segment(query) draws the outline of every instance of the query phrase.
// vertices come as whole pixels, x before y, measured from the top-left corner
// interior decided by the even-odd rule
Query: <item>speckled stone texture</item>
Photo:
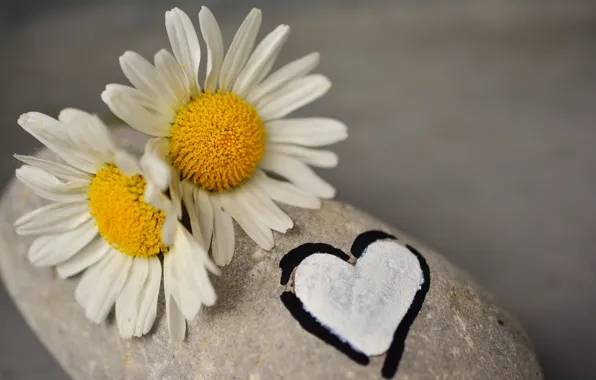
[[[189,324],[187,341],[171,344],[165,321],[163,296],[159,301],[156,323],[149,335],[142,339],[120,340],[112,315],[103,325],[95,325],[88,321],[73,298],[78,277],[63,282],[52,269],[35,269],[26,261],[26,251],[32,239],[19,238],[13,231],[12,221],[26,212],[42,205],[43,201],[17,182],[12,182],[4,195],[0,207],[3,222],[0,231],[0,273],[9,292],[28,323],[73,379],[343,379],[379,379],[384,356],[372,357],[369,366],[361,366],[304,330],[284,307],[279,298],[284,289],[280,282],[279,260],[290,250],[306,242],[326,242],[347,252],[358,233],[373,229],[380,229],[395,234],[401,242],[413,245],[423,254],[429,264],[432,280],[425,302],[408,335],[405,351],[395,379],[506,379],[511,380],[542,379],[541,370],[528,338],[513,317],[499,307],[491,297],[476,286],[467,275],[446,261],[442,256],[395,229],[350,206],[332,201],[326,202],[320,211],[283,207],[295,222],[295,227],[285,235],[276,235],[276,247],[270,252],[261,251],[238,227],[234,260],[213,281],[220,300],[214,307],[204,308],[196,319]]]

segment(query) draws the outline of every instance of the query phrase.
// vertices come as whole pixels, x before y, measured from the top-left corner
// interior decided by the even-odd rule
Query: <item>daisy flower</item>
[[[156,317],[157,302],[162,276],[161,256],[163,256],[163,273],[167,321],[172,338],[178,340],[184,339],[186,328],[185,320],[193,320],[202,304],[211,305],[216,301],[216,296],[207,272],[217,273],[217,268],[209,259],[205,250],[179,222],[175,205],[162,191],[169,181],[170,168],[157,158],[158,147],[149,143],[140,162],[116,145],[109,131],[97,117],[75,109],[66,109],[60,113],[58,120],[40,113],[28,113],[21,116],[17,123],[67,163],[59,163],[28,156],[14,155],[25,164],[16,171],[16,177],[31,190],[51,203],[25,215],[15,222],[17,233],[21,235],[39,235],[29,247],[27,257],[35,267],[55,267],[61,279],[85,271],[75,291],[75,299],[85,310],[87,318],[96,323],[102,323],[114,305],[118,331],[123,338],[139,337],[149,332]]]
[[[261,10],[253,9],[242,23],[225,55],[221,31],[212,13],[203,6],[198,16],[207,54],[205,79],[202,88],[199,83],[199,68],[201,53],[198,36],[189,17],[178,8],[166,12],[165,23],[173,54],[163,49],[154,56],[154,65],[134,52],[127,52],[120,57],[121,68],[133,87],[110,83],[101,97],[115,115],[137,130],[156,137],[166,160],[179,174],[172,177],[174,182],[182,180],[183,185],[173,187],[190,189],[184,200],[187,209],[192,210],[193,234],[211,250],[215,264],[222,265],[229,263],[234,251],[234,220],[262,249],[269,250],[274,246],[273,230],[283,233],[294,226],[292,221],[274,202],[305,208],[320,208],[321,200],[335,196],[335,189],[318,176],[308,165],[327,168],[336,166],[338,159],[335,153],[314,148],[335,143],[347,137],[346,125],[336,120],[327,118],[285,118],[288,114],[324,95],[332,85],[324,75],[310,73],[319,62],[319,53],[312,53],[292,62],[269,74],[290,30],[287,25],[280,25],[265,37],[253,50],[261,22]],[[287,181],[271,178],[271,174],[284,177]]]

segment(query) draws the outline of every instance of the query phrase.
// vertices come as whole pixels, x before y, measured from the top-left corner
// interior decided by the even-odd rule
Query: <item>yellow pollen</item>
[[[143,201],[143,195],[146,183],[142,175],[127,176],[121,172],[119,168],[112,164],[107,164],[97,172],[89,187],[89,205],[91,215],[95,218],[96,224],[101,235],[111,246],[123,253],[132,256],[147,257],[167,252],[167,248],[161,240],[161,233],[166,213]]]
[[[266,137],[264,123],[253,106],[232,92],[205,92],[191,99],[190,103],[180,109],[171,130],[171,152],[174,166],[181,172],[183,177],[209,191],[223,191],[235,187],[252,176],[264,152]]]

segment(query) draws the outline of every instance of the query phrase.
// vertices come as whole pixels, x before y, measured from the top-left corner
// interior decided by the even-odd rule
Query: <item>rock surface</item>
[[[213,307],[203,309],[195,320],[189,323],[187,339],[182,343],[171,343],[165,322],[163,298],[159,300],[157,320],[150,334],[142,339],[121,340],[111,316],[103,325],[95,325],[88,321],[74,299],[74,291],[78,278],[63,281],[50,269],[34,269],[26,260],[26,251],[31,240],[18,237],[12,229],[12,221],[24,213],[41,205],[43,201],[14,181],[4,195],[0,208],[3,219],[0,232],[0,274],[10,294],[29,324],[73,379],[379,379],[384,356],[372,357],[368,366],[359,365],[331,346],[305,331],[282,304],[279,297],[286,288],[280,284],[280,259],[290,250],[310,241],[327,243],[348,252],[357,235],[368,230],[381,230],[394,234],[401,242],[414,246],[424,257],[429,265],[432,281],[418,317],[414,320],[405,343],[405,350],[395,379],[521,379],[542,379],[541,371],[530,342],[517,322],[497,305],[491,297],[476,286],[465,273],[454,267],[441,256],[395,229],[350,206],[331,201],[316,211],[283,207],[295,222],[295,227],[285,235],[276,235],[276,247],[270,252],[262,251],[238,229],[234,261],[222,270],[222,275],[213,279],[220,301]]]

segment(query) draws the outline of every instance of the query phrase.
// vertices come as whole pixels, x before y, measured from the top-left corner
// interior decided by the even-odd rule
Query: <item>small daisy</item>
[[[25,164],[16,171],[16,177],[38,195],[53,202],[25,215],[15,222],[17,233],[21,235],[39,235],[29,248],[27,257],[35,267],[56,267],[59,277],[66,278],[85,271],[75,291],[75,299],[85,310],[87,318],[96,323],[102,323],[114,305],[118,331],[123,338],[139,337],[149,332],[154,322],[162,274],[161,255],[164,262],[164,285],[168,326],[173,339],[184,339],[186,328],[185,320],[192,320],[202,304],[211,305],[217,300],[207,272],[217,273],[217,268],[209,259],[204,249],[178,221],[175,205],[162,191],[169,181],[170,168],[157,158],[157,148],[149,142],[140,162],[116,146],[109,131],[97,117],[78,110],[66,109],[60,113],[58,120],[39,113],[27,113],[20,117],[18,124],[45,145],[68,164],[63,164],[28,156],[14,155]]]
[[[294,225],[292,221],[273,201],[305,208],[320,208],[322,199],[331,198],[336,194],[334,188],[317,176],[308,165],[327,168],[336,166],[338,159],[334,152],[312,149],[342,141],[348,136],[345,125],[337,120],[326,118],[285,118],[288,114],[324,95],[332,85],[325,76],[310,73],[319,62],[319,53],[312,53],[292,62],[269,74],[290,30],[287,25],[279,26],[264,38],[253,50],[261,22],[261,10],[253,9],[239,28],[226,54],[220,29],[212,13],[203,6],[198,16],[201,31],[206,44],[207,59],[205,79],[202,89],[199,82],[200,45],[193,23],[184,12],[176,8],[166,13],[166,28],[174,55],[163,49],[155,55],[154,65],[134,52],[127,52],[119,58],[123,72],[135,88],[116,84],[108,85],[102,95],[104,101],[116,115],[137,130],[159,138],[158,144],[168,161],[179,175],[173,176],[173,181],[179,181],[181,176],[184,185],[175,188],[191,188],[183,202],[195,216],[193,234],[212,250],[214,261],[219,265],[230,263],[234,249],[234,226],[231,218],[262,248],[268,250],[274,246],[273,230],[284,233]],[[285,178],[288,182],[269,177],[270,173]]]

